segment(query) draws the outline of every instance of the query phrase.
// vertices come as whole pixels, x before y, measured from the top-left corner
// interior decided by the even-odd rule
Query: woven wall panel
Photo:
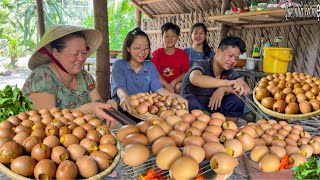
[[[195,12],[186,14],[182,14],[174,16],[170,16],[166,17],[156,18],[152,20],[144,20],[142,25],[142,29],[147,31],[150,30],[160,30],[162,25],[168,22],[171,22],[177,25],[182,29],[187,29],[191,28],[193,24],[200,22],[201,22],[205,23],[207,27],[219,27],[219,24],[211,21],[209,21],[204,17],[220,14],[220,9],[211,9],[213,10],[197,13]],[[158,48],[163,47],[161,33],[154,33],[152,34],[148,34],[149,37],[151,42],[151,50],[153,51]],[[190,32],[183,32],[180,34],[180,38],[177,44],[177,47],[184,48],[191,46]],[[218,41],[219,35],[219,31],[209,31],[207,37],[210,46],[215,49],[219,42]]]

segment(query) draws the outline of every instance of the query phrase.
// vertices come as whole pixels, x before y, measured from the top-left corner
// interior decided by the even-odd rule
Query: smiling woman
[[[106,103],[98,102],[101,98],[101,97],[96,88],[94,79],[83,67],[88,56],[95,52],[102,42],[102,37],[99,31],[75,26],[62,25],[58,25],[50,28],[41,39],[39,44],[35,51],[29,60],[28,65],[32,72],[26,81],[22,89],[23,93],[29,96],[33,104],[34,109],[40,110],[44,108],[49,109],[57,107],[61,109],[66,108],[79,110],[86,114],[90,113],[96,115],[98,118],[107,120],[107,124],[111,129],[115,126],[117,122],[102,110],[112,108],[112,107],[117,108],[113,100]]]

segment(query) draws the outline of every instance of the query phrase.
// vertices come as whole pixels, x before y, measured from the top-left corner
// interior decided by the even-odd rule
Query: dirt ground
[[[9,59],[2,61],[0,61],[0,72],[8,72],[5,74],[11,74],[9,75],[0,75],[0,89],[2,89],[7,85],[17,85],[21,89],[26,79],[29,75],[32,72],[28,69],[27,64],[29,57],[22,57],[20,58],[19,58],[17,63],[17,67],[13,69],[8,69],[4,66],[9,63]]]

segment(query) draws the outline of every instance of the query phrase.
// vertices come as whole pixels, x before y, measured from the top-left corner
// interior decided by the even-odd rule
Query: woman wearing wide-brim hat
[[[96,88],[94,79],[87,71],[83,69],[84,64],[87,58],[96,51],[101,44],[102,40],[101,34],[98,30],[92,29],[88,29],[81,27],[66,25],[55,25],[48,30],[41,39],[38,45],[29,60],[28,66],[32,71],[30,75],[27,79],[23,87],[22,92],[30,97],[34,108],[38,110],[45,108],[50,109],[54,107],[61,109],[67,108],[80,110],[84,113],[90,113],[95,115],[101,119],[106,119],[107,123],[106,123],[111,129],[115,126],[117,122],[103,111],[103,109],[108,109],[115,105],[113,100],[106,103],[96,102],[102,99]]]

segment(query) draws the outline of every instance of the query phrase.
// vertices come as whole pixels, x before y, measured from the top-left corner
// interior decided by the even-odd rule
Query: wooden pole
[[[40,34],[40,38],[44,35],[45,31],[44,13],[43,8],[43,1],[41,0],[36,0],[36,4],[38,17],[38,29]]]
[[[137,8],[145,14],[151,19],[155,18],[147,11],[139,4],[134,0],[130,0],[131,3],[137,7],[135,8]]]
[[[141,12],[136,6],[135,17],[135,27],[137,27],[141,28]]]
[[[96,55],[96,78],[98,91],[103,100],[106,101],[111,98],[110,97],[110,72],[109,51],[109,42],[108,21],[108,11],[107,4],[108,6],[107,0],[95,0],[93,1],[94,13],[94,17],[95,29],[99,30],[102,34],[102,38],[103,38],[101,46],[98,49]]]
[[[224,15],[226,11],[227,9],[228,11],[231,7],[231,0],[222,0],[221,13],[221,15]],[[219,42],[225,37],[226,37],[228,32],[228,28],[227,25],[223,24],[221,26],[219,38]]]
[[[279,27],[283,27],[297,25],[304,25],[315,24],[320,23],[316,20],[306,20],[302,21],[298,21],[286,22],[276,23],[260,24],[244,25],[240,26],[247,29],[258,28],[266,28]]]

